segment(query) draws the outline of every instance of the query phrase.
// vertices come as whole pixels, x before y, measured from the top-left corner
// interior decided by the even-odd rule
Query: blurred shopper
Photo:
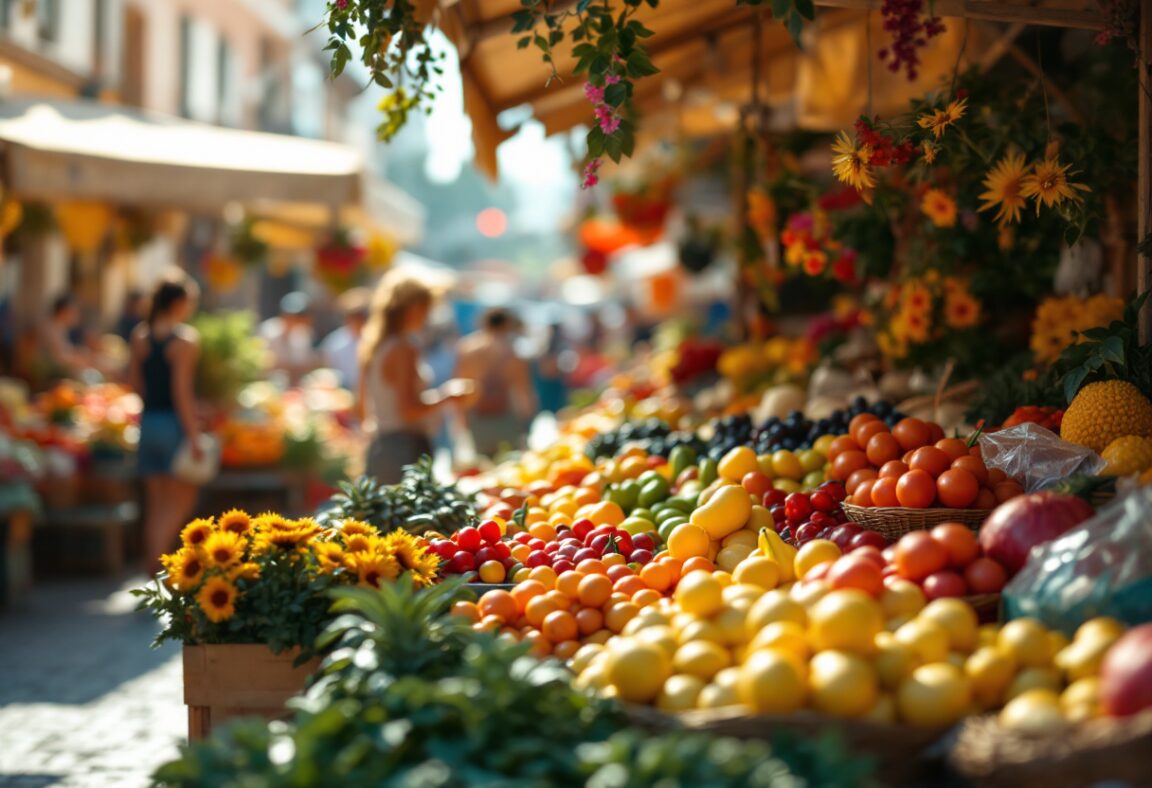
[[[477,397],[467,412],[467,420],[477,453],[492,457],[504,446],[521,447],[537,405],[529,367],[526,361],[516,353],[515,345],[517,320],[508,309],[490,309],[482,316],[480,330],[463,338],[458,345],[457,376],[475,382]]]
[[[193,459],[200,460],[198,409],[194,391],[195,371],[200,351],[198,333],[185,322],[194,314],[199,293],[196,285],[181,272],[173,272],[160,281],[153,291],[146,320],[137,326],[131,338],[130,381],[143,400],[138,451],[139,471],[145,485],[144,549],[149,573],[159,568],[158,557],[170,549],[182,527],[192,515],[198,498],[198,487],[172,475],[173,463],[180,448],[187,440]]]
[[[279,315],[263,322],[260,328],[260,334],[267,343],[272,354],[274,368],[286,374],[289,384],[295,385],[302,377],[316,368],[319,360],[316,350],[310,299],[305,293],[297,291],[286,294],[281,300]]]
[[[325,365],[338,373],[341,385],[354,392],[358,390],[360,371],[358,352],[361,336],[369,315],[370,293],[364,288],[355,288],[343,293],[337,301],[343,316],[344,324],[328,335],[321,344],[321,351]]]
[[[116,325],[114,334],[129,342],[136,326],[144,320],[146,316],[147,301],[143,292],[136,290],[131,290],[126,297],[123,312]]]
[[[450,381],[438,390],[429,388],[430,372],[420,358],[417,336],[425,327],[434,299],[433,291],[418,279],[401,271],[383,277],[375,292],[359,349],[361,370],[359,403],[367,427],[375,432],[366,456],[366,473],[385,485],[400,482],[403,467],[432,452],[431,435],[435,433],[443,409],[452,404],[464,404],[471,398],[468,390],[457,381]]]
[[[53,300],[48,322],[44,327],[42,339],[50,369],[49,378],[68,377],[77,377],[84,371],[93,367],[93,358],[88,350],[74,341],[73,337],[81,322],[81,313],[75,298],[69,293],[64,293]]]
[[[564,352],[564,338],[560,324],[551,324],[549,328],[548,337],[542,353],[537,357],[533,366],[533,375],[540,411],[544,412],[557,413],[567,405],[568,397],[565,375],[562,369],[561,357]]]

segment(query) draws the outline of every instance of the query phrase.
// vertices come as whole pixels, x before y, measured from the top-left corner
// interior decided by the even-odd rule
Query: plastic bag
[[[998,468],[1022,484],[1027,492],[1039,491],[1052,483],[1078,474],[1096,475],[1106,463],[1090,449],[1060,439],[1055,433],[1035,423],[1024,423],[1011,428],[983,434],[978,439],[985,465],[990,468]]]
[[[1009,618],[1031,616],[1070,635],[1084,621],[1097,616],[1111,616],[1131,625],[1152,621],[1152,488],[1142,488],[1100,510],[1094,517],[1055,540],[1033,548],[1024,568],[1003,590],[1004,608]]]

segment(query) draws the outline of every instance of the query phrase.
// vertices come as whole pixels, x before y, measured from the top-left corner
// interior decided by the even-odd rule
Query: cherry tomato
[[[915,508],[927,508],[931,506],[936,496],[936,487],[934,478],[924,470],[915,469],[907,472],[897,480],[896,493],[899,502],[902,507]]]
[[[896,438],[890,433],[886,431],[872,435],[866,446],[865,453],[870,463],[879,468],[891,461],[896,460],[901,456],[902,450]]]
[[[932,538],[944,546],[949,555],[949,565],[957,569],[962,570],[975,560],[979,555],[980,549],[975,533],[968,527],[960,523],[944,523],[932,529],[930,533]]]
[[[1007,581],[1007,573],[1003,566],[993,559],[985,557],[980,557],[973,561],[964,571],[964,577],[972,593],[976,594],[993,593],[999,593]]]
[[[896,543],[893,555],[893,562],[897,569],[898,574],[906,579],[919,582],[930,575],[945,569],[949,562],[949,552],[926,531],[914,531],[905,535]]]
[[[967,584],[963,577],[954,571],[941,571],[928,576],[923,580],[922,587],[925,597],[930,601],[941,598],[965,596],[968,592]]]
[[[939,476],[951,467],[952,458],[943,451],[933,446],[926,446],[918,449],[913,453],[909,467],[914,470],[923,470],[935,478]]]
[[[903,450],[908,451],[930,444],[931,430],[926,423],[918,419],[909,417],[902,420],[893,427],[892,433]]]
[[[954,468],[943,472],[937,480],[937,495],[942,505],[949,508],[964,509],[970,507],[975,501],[979,493],[979,484],[975,476],[966,470]]]
[[[953,469],[963,469],[974,475],[981,485],[988,483],[988,470],[981,458],[967,455],[953,461],[952,466]]]
[[[861,590],[876,598],[882,593],[884,587],[881,567],[871,559],[861,555],[851,554],[842,556],[835,561],[827,572],[826,581],[835,589],[853,588]]]
[[[877,479],[873,484],[870,491],[873,506],[878,507],[899,507],[900,503],[896,493],[897,479],[890,477]]]

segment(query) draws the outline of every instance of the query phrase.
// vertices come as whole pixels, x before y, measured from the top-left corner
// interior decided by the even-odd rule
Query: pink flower
[[[606,85],[612,85],[616,84],[620,82],[620,77],[615,74],[607,74],[604,81]]]
[[[586,165],[583,172],[583,177],[582,188],[585,189],[591,188],[597,185],[599,181],[598,172],[602,164],[602,159],[596,158],[589,161]]]
[[[335,0],[335,8],[338,10],[345,10],[348,4],[348,0]]]
[[[611,135],[619,129],[621,122],[620,118],[615,115],[612,109],[605,105],[600,105],[595,108],[594,112],[602,132],[607,135]]]
[[[595,105],[603,104],[604,99],[604,89],[595,85],[588,81],[584,86],[584,92],[588,100]]]

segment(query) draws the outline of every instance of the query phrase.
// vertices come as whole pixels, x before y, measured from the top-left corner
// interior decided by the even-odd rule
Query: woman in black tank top
[[[138,453],[139,472],[145,485],[144,548],[149,574],[159,569],[159,557],[172,548],[182,527],[193,514],[199,494],[199,488],[174,477],[171,471],[177,452],[186,440],[198,437],[199,428],[193,382],[199,351],[197,333],[184,322],[193,314],[198,294],[195,284],[179,273],[165,278],[155,287],[147,320],[133,331],[131,345],[131,379],[143,402]]]

